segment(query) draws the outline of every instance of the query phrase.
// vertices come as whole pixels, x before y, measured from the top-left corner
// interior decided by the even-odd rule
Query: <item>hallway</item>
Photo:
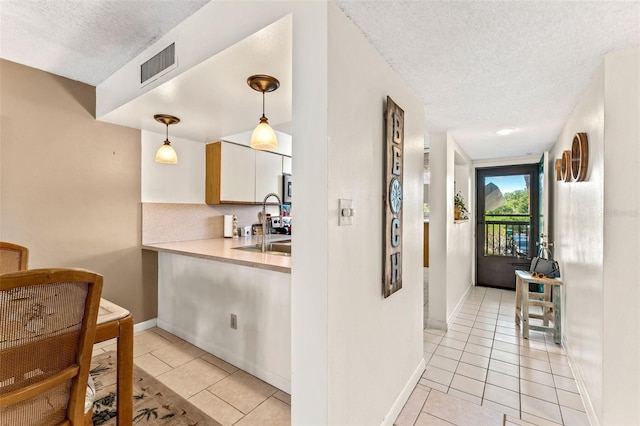
[[[524,340],[514,322],[515,292],[474,286],[448,331],[424,329],[424,354],[427,368],[395,423],[396,426],[452,425],[514,425],[590,425],[564,350],[554,343],[550,333],[531,331],[529,340]]]

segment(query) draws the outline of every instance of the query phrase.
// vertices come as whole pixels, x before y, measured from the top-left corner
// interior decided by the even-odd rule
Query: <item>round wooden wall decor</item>
[[[587,174],[588,160],[588,141],[586,133],[576,133],[572,143],[571,154],[571,175],[575,181],[579,182],[585,180]]]
[[[561,181],[562,179],[562,160],[560,159],[556,159],[555,161],[555,165],[556,181]]]
[[[566,150],[562,152],[561,165],[561,170],[562,180],[565,182],[570,182],[571,178],[571,150]]]

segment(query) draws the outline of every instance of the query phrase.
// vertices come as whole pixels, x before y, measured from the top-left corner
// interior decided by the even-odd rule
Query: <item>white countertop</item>
[[[253,237],[223,238],[159,243],[142,245],[142,248],[159,252],[164,252],[196,257],[264,269],[287,273],[291,273],[291,256],[239,250],[233,248],[257,244],[262,237],[252,236]],[[290,235],[271,235],[271,241],[290,239]]]

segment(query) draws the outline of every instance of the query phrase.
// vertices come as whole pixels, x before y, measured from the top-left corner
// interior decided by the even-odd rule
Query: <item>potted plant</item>
[[[469,218],[468,213],[469,213],[465,204],[464,198],[462,196],[460,192],[457,192],[454,197],[454,220],[466,220]]]

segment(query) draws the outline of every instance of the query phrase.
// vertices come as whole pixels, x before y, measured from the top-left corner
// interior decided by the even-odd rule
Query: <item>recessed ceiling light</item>
[[[503,129],[496,131],[496,134],[501,135],[507,135],[511,134],[516,131],[515,130],[514,128],[507,128]]]

